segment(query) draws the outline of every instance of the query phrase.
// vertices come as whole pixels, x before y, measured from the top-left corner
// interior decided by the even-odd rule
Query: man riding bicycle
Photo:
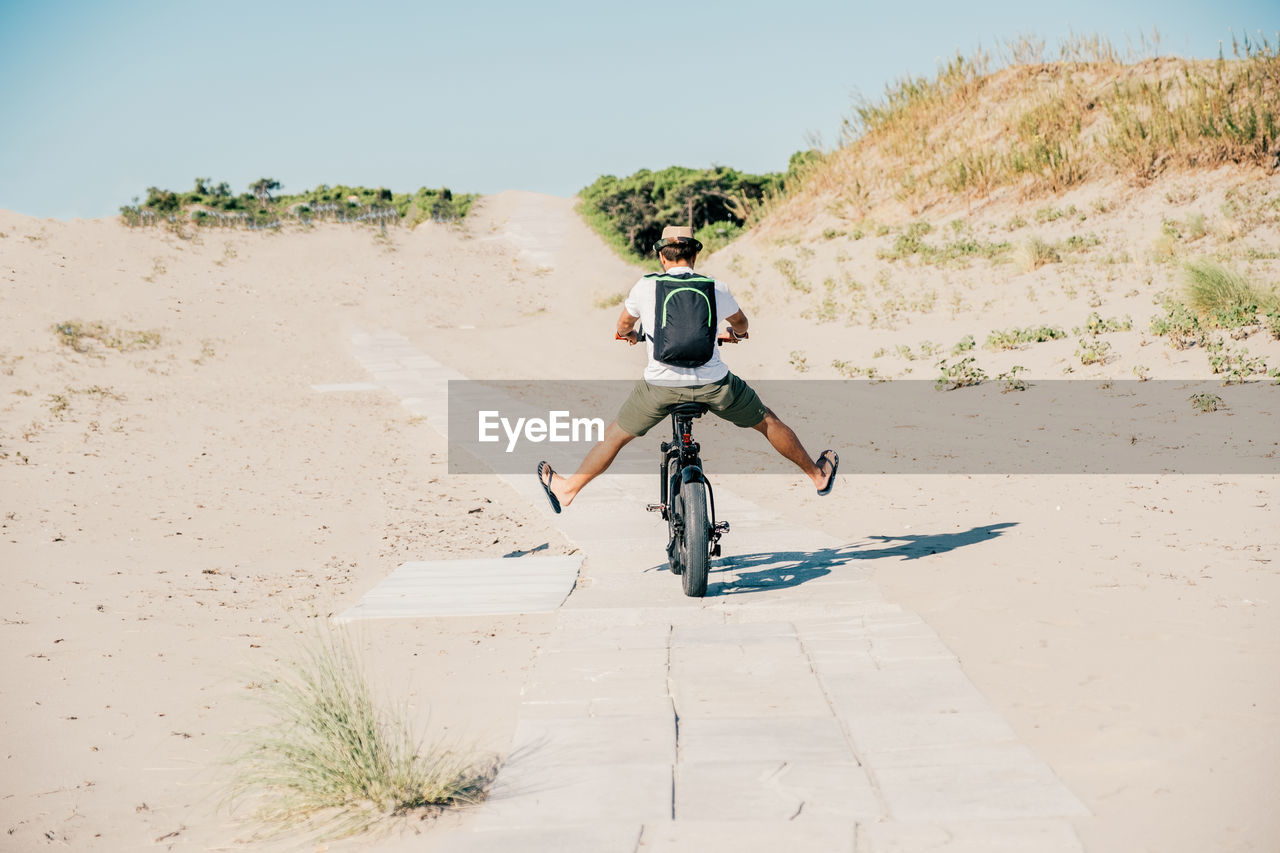
[[[718,416],[738,426],[752,428],[763,434],[777,452],[797,465],[811,479],[820,496],[830,494],[838,466],[838,454],[826,449],[816,461],[810,458],[794,432],[763,404],[754,390],[727,369],[715,344],[716,330],[727,324],[730,343],[747,336],[748,320],[725,284],[693,272],[701,245],[689,227],[666,226],[654,247],[663,271],[642,277],[631,289],[617,322],[616,336],[635,345],[640,340],[637,325],[643,330],[649,358],[645,371],[614,421],[607,426],[602,440],[589,451],[576,472],[566,477],[554,472],[546,461],[538,463],[538,476],[555,513],[571,503],[586,484],[606,470],[623,447],[664,419],[675,404],[700,401]]]

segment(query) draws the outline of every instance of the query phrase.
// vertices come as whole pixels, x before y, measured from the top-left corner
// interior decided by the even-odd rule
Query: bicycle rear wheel
[[[667,514],[669,536],[667,551],[669,568],[673,574],[678,575],[683,574],[683,565],[681,561],[681,544],[679,534],[679,524],[677,520],[676,500],[679,493],[679,460],[671,457],[668,461],[664,474],[666,478],[665,491],[668,508]]]
[[[691,597],[701,597],[705,595],[708,577],[710,526],[708,520],[708,508],[706,484],[698,482],[689,482],[682,486],[677,503],[683,523],[679,550],[683,573],[682,578],[684,594]]]

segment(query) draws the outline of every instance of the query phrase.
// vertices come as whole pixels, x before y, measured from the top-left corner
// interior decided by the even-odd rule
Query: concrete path
[[[839,542],[820,532],[788,526],[767,510],[717,487],[718,515],[734,525],[723,541],[726,556],[714,562],[706,599],[687,599],[665,565],[665,522],[643,510],[651,484],[647,478],[604,476],[556,521],[587,555],[579,585],[557,614],[557,625],[526,684],[514,743],[491,796],[464,830],[433,839],[440,851],[776,851],[780,850],[1065,853],[1082,849],[1069,820],[1087,812],[1044,762],[1025,747],[966,676],[958,660],[920,618],[883,599],[862,561],[878,544]],[[395,334],[357,335],[352,348],[377,381],[444,432],[444,378],[458,378]],[[531,502],[547,505],[533,472],[505,479]]]

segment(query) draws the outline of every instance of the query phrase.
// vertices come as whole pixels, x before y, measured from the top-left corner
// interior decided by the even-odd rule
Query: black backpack
[[[645,277],[656,279],[655,327],[650,336],[653,343],[655,360],[669,365],[688,368],[702,366],[714,356],[716,341],[716,304],[714,279],[690,272],[677,274],[656,273]]]

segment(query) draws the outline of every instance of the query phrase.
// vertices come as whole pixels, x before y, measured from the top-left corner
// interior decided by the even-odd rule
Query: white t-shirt
[[[651,384],[666,386],[690,386],[711,383],[723,379],[730,371],[720,357],[720,346],[715,347],[711,359],[703,365],[692,368],[673,366],[655,360],[653,341],[646,340],[648,363],[644,372],[644,379]],[[629,314],[640,319],[640,324],[647,336],[655,329],[656,280],[652,278],[641,278],[632,288],[624,304]],[[717,280],[714,284],[717,316],[716,326],[718,330],[723,328],[728,317],[738,312],[739,306],[727,287]],[[667,270],[667,274],[692,273],[692,268],[678,265]]]

